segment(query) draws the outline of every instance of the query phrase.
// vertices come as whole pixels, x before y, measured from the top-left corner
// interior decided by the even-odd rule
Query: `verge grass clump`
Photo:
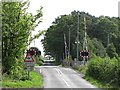
[[[39,88],[43,87],[43,77],[36,72],[35,71],[31,71],[30,74],[30,79],[28,80],[29,79],[24,80],[12,79],[10,78],[12,77],[7,76],[3,76],[3,80],[2,85],[3,88]]]

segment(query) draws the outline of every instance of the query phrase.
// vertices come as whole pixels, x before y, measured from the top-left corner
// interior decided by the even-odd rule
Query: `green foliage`
[[[91,41],[90,39],[88,43],[90,50],[90,52],[95,54],[96,55],[101,57],[105,57],[106,55],[106,51],[103,45],[97,38],[93,38]],[[91,56],[93,56],[92,53]]]
[[[44,60],[42,56],[40,56],[38,62],[39,66],[41,66],[42,65]]]
[[[120,67],[118,67],[118,62],[119,64],[118,59],[114,58],[110,59],[109,57],[102,58],[98,57],[93,58],[95,59],[92,58],[88,64],[88,66],[87,75],[94,78],[95,79],[96,79],[104,83],[109,83],[111,85],[115,86],[116,84],[117,88],[120,84],[119,81],[120,83],[119,79],[120,81],[119,76],[119,71],[120,73],[119,69]]]
[[[43,61],[39,60],[39,63],[38,63],[40,67],[43,63]]]
[[[14,79],[20,79],[24,76],[21,75],[24,74],[23,68],[24,69],[23,63],[23,59],[21,58],[22,59],[17,59],[16,57],[15,61],[16,61],[12,67],[11,66],[10,73]]]
[[[104,88],[104,90],[112,90],[110,89],[114,90],[117,90],[117,88],[114,88],[110,85],[106,83],[100,82],[99,80],[95,79],[94,78],[87,75],[87,76],[84,77],[84,79],[85,79],[90,82],[90,83],[94,85],[98,88]]]
[[[107,52],[110,58],[117,57],[119,55],[116,53],[116,49],[113,43],[109,44],[107,48]]]
[[[79,50],[82,50],[83,40],[84,22],[83,18],[84,18],[85,15],[86,21],[87,31],[88,51],[89,49],[92,56],[94,54],[101,57],[105,57],[107,55],[112,58],[118,55],[120,55],[119,46],[120,34],[120,30],[118,29],[119,19],[115,17],[109,18],[111,17],[106,16],[102,16],[98,17],[98,18],[87,13],[83,12],[79,12],[80,20],[79,27],[80,25],[79,36]],[[71,36],[71,43],[70,41],[71,54],[72,58],[76,58],[76,41],[78,21],[77,18],[78,15],[77,11],[74,11],[70,13],[72,14],[66,15],[62,15],[56,18],[52,25],[49,27],[45,34],[45,36],[43,40],[42,41],[45,51],[46,52],[50,52],[52,56],[59,60],[66,56],[62,53],[65,53],[64,38],[64,33],[66,37],[67,48],[68,48],[69,40],[69,30],[70,28]]]
[[[84,66],[80,66],[78,69],[82,74],[86,75],[87,69],[88,69],[87,65],[82,65]]]
[[[102,62],[102,59],[100,57],[96,57],[95,59],[92,60],[91,58],[90,62],[89,62],[90,64],[88,65],[88,71],[87,71],[90,76],[93,76],[94,78],[98,78],[98,76],[100,72],[100,69],[98,69],[100,65],[100,62]],[[103,64],[101,63],[101,64]],[[102,67],[101,67],[102,68]],[[93,74],[94,73],[94,74]]]
[[[24,52],[25,51],[27,47],[33,39],[31,41],[31,34],[32,30],[34,30],[37,25],[41,22],[42,12],[42,7],[38,10],[36,15],[31,15],[33,14],[29,13],[26,11],[29,6],[29,2],[2,2],[2,59],[3,73],[5,73],[13,75],[14,78],[19,78],[23,68]],[[39,37],[42,33],[43,32],[39,32],[39,34],[35,36],[35,38],[34,39]]]
[[[8,76],[4,76],[6,77],[2,76],[4,77],[2,84],[2,87],[5,88],[42,88],[43,86],[43,81],[42,76],[37,73],[33,71],[31,71],[30,74],[30,80],[23,80],[25,81],[21,80],[18,80],[12,79]],[[27,76],[27,73],[26,74]]]
[[[36,64],[40,66],[43,64],[44,60],[43,56],[39,55],[41,56],[37,55],[32,57],[34,58]]]

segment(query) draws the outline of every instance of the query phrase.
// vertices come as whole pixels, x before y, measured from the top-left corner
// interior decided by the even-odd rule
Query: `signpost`
[[[27,66],[28,74],[28,80],[30,76],[30,68],[35,66],[33,65],[35,64],[33,59],[29,52],[28,52],[26,56],[24,61],[24,65]]]

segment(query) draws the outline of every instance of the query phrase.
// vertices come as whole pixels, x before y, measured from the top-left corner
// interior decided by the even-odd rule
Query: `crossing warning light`
[[[80,57],[84,57],[88,58],[89,56],[89,51],[87,50],[81,50],[80,53]]]

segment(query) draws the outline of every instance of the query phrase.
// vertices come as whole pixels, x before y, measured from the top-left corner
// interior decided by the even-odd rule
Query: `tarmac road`
[[[72,69],[71,68],[67,68],[58,66],[54,66],[54,65],[50,63],[46,63],[42,66],[37,66],[35,67],[35,71],[36,71],[42,74],[44,78],[44,88],[96,88],[95,86],[91,84],[87,81],[82,78],[83,76],[84,75],[80,74]]]

